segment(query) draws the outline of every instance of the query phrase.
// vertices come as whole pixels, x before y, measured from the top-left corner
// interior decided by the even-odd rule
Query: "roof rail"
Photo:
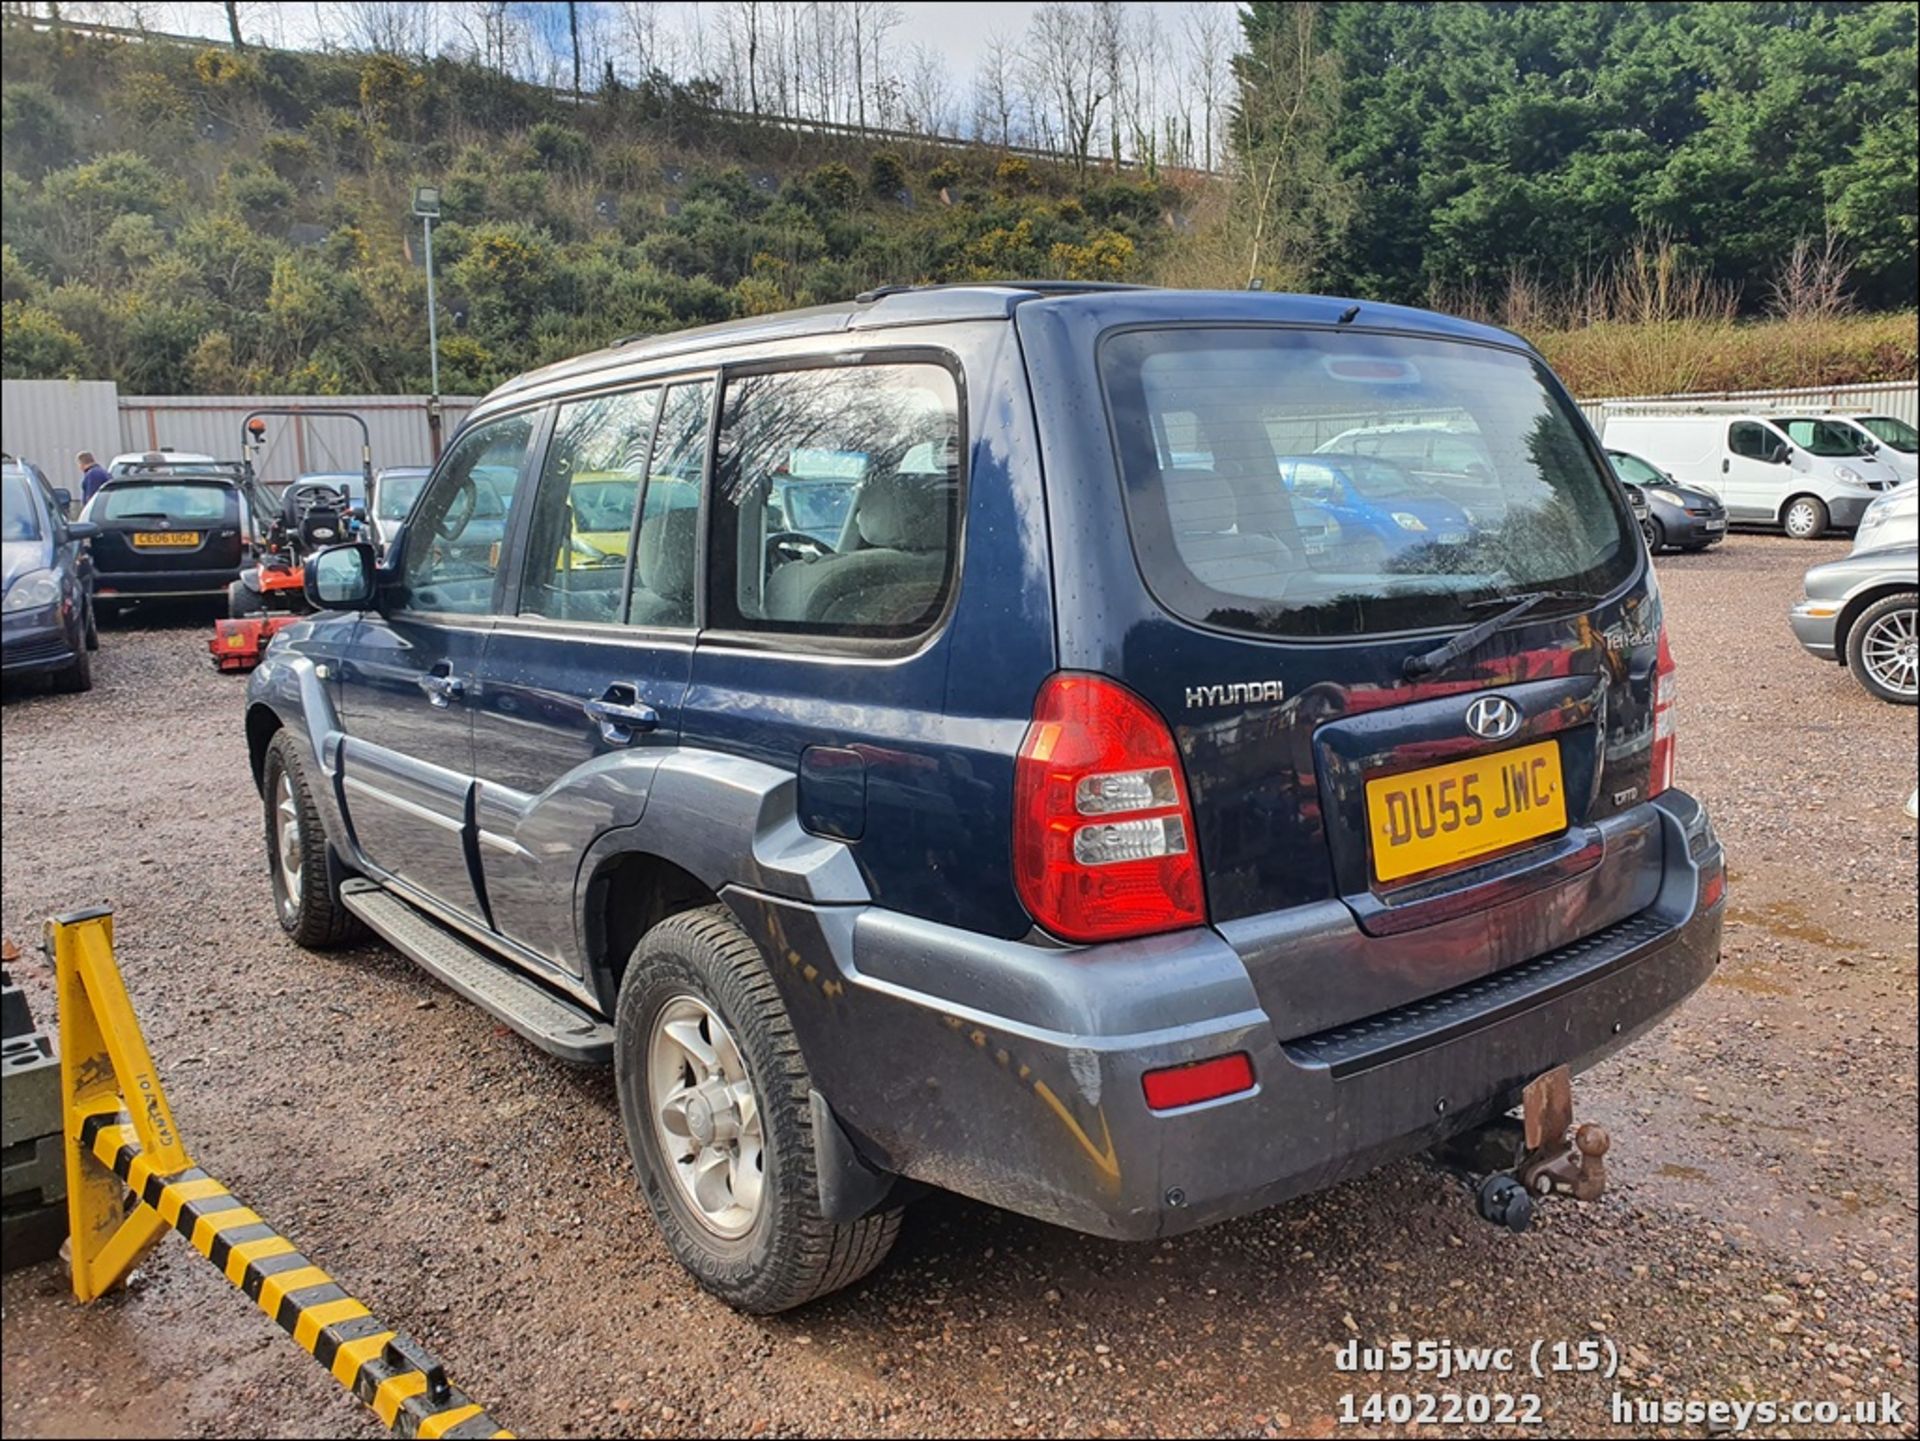
[[[1042,279],[1032,280],[1006,279],[998,280],[925,284],[896,284],[879,286],[859,293],[853,298],[857,304],[868,304],[892,295],[962,289],[1015,289],[1045,295],[1141,290],[1155,287],[1131,283]]]

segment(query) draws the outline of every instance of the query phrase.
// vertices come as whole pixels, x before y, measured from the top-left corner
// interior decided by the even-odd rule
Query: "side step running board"
[[[371,881],[356,877],[341,884],[343,904],[383,939],[456,992],[481,1007],[540,1048],[564,1060],[591,1064],[611,1063],[614,1031],[609,1023],[545,989]]]

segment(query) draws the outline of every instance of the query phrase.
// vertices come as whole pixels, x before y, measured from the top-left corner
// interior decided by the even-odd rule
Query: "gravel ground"
[[[1108,1244],[947,1197],[916,1205],[892,1261],[864,1285],[782,1320],[742,1319],[697,1291],[667,1257],[634,1187],[608,1078],[549,1059],[378,946],[319,958],[293,949],[273,922],[237,710],[242,682],[208,670],[200,615],[123,622],[104,636],[92,696],[10,695],[4,710],[4,924],[39,1016],[52,1017],[51,978],[33,945],[43,915],[96,902],[115,907],[120,961],[191,1150],[378,1314],[437,1350],[455,1379],[522,1435],[1332,1435],[1343,1395],[1390,1391],[1538,1394],[1543,1424],[1507,1435],[1704,1434],[1700,1425],[1613,1424],[1608,1398],[1903,1400],[1895,1428],[1771,1425],[1770,1434],[1916,1434],[1916,853],[1903,802],[1915,783],[1916,712],[1871,701],[1843,671],[1802,654],[1783,619],[1804,568],[1847,547],[1738,534],[1718,552],[1660,562],[1681,688],[1680,782],[1709,801],[1733,861],[1731,908],[1722,970],[1670,1023],[1578,1084],[1578,1112],[1612,1129],[1611,1192],[1595,1204],[1553,1203],[1524,1238],[1485,1227],[1456,1187],[1414,1162],[1266,1213],[1158,1245]],[[11,1436],[376,1436],[379,1426],[180,1241],[165,1239],[124,1293],[81,1309],[52,1265],[4,1281],[4,1432]],[[1398,1338],[1527,1349],[1535,1339],[1612,1342],[1620,1375],[1372,1377],[1336,1369],[1339,1346]]]

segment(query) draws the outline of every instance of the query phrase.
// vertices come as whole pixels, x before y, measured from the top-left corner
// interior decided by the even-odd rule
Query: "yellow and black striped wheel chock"
[[[77,1298],[88,1302],[116,1286],[168,1228],[174,1229],[400,1437],[509,1437],[481,1406],[447,1382],[442,1365],[410,1337],[383,1324],[239,1199],[191,1162],[184,1149],[112,953],[112,918],[107,910],[86,910],[47,923],[60,997],[61,1063],[73,1283]]]

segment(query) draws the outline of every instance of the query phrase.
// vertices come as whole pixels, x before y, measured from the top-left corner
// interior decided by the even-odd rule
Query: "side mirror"
[[[72,512],[73,498],[70,490],[63,488],[55,488],[52,493],[54,503],[63,516],[70,516]]]
[[[1784,444],[1777,444],[1768,452],[1767,459],[1770,464],[1787,464],[1793,452],[1791,446]]]
[[[78,542],[91,540],[100,534],[100,528],[95,522],[71,521],[66,524],[66,534],[69,540]]]
[[[330,547],[310,556],[304,564],[303,587],[306,598],[316,610],[369,610],[374,604],[377,580],[373,548],[364,542]]]

